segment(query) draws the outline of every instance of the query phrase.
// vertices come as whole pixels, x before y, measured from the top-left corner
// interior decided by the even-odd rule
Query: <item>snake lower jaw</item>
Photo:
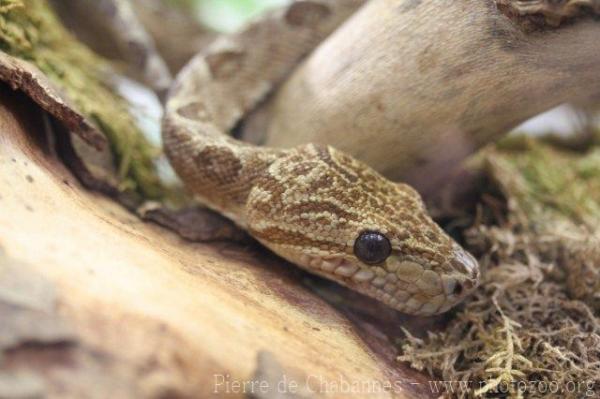
[[[479,277],[477,262],[469,253],[457,246],[462,251],[449,261],[448,267],[459,270],[462,272],[439,276],[434,289],[422,283],[421,279],[426,280],[426,277],[403,276],[401,272],[390,272],[383,267],[364,265],[359,266],[354,262],[342,257],[328,258],[303,254],[300,258],[293,261],[312,273],[325,277],[362,294],[373,298],[403,313],[422,316],[429,316],[445,312],[458,304],[478,287]],[[423,270],[422,275],[433,274],[428,270]]]

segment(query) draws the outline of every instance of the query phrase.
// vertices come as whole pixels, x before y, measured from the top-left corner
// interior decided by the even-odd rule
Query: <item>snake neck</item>
[[[284,151],[253,146],[236,140],[221,134],[212,134],[210,131],[214,126],[196,121],[192,123],[180,120],[174,122],[174,116],[165,118],[163,126],[163,141],[166,155],[174,169],[194,195],[201,203],[231,219],[243,228],[246,224],[245,217],[245,207],[248,196],[255,183],[267,170],[272,163],[284,155]]]
[[[179,73],[170,89],[166,103],[163,127],[163,143],[168,157],[176,172],[185,184],[201,202],[245,227],[245,203],[258,177],[265,174],[274,161],[286,155],[284,151],[270,148],[256,147],[236,140],[229,135],[240,119],[259,104],[290,72],[296,65],[364,2],[364,0],[319,0],[292,2],[289,6],[269,13],[237,33],[219,37],[191,60]]]

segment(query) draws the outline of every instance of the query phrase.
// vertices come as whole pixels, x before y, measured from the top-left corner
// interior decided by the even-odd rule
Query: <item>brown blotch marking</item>
[[[426,236],[430,241],[434,243],[439,244],[440,242],[439,234],[437,234],[434,232],[430,230],[426,232]]]
[[[323,161],[328,164],[333,163],[331,155],[327,146],[313,144],[312,147],[317,154],[318,159],[319,159]]]
[[[376,197],[370,196],[371,197],[367,197],[367,202],[371,208],[376,209],[380,209],[381,205],[380,201]]]
[[[292,4],[288,9],[285,15],[285,19],[291,26],[306,27],[314,27],[331,14],[331,10],[326,5],[311,1],[306,0],[304,1],[298,1]]]
[[[350,183],[356,183],[359,178],[358,174],[354,173],[354,169],[355,164],[351,158],[343,153],[337,152],[336,160],[334,161],[328,147],[318,147],[319,158],[328,165],[335,171],[338,173]]]
[[[282,196],[285,191],[284,185],[279,182],[276,178],[267,173],[261,174],[259,179],[256,180],[256,187],[260,187],[259,188],[270,193],[271,197],[270,201],[266,204],[257,202],[255,206],[257,210],[260,210],[264,213],[268,213],[273,204],[280,204],[282,201]]]
[[[299,232],[285,230],[278,227],[269,227],[262,230],[254,230],[250,227],[249,232],[250,234],[260,240],[264,240],[274,244],[279,244],[290,245],[300,247],[325,248],[341,253],[346,250],[345,246],[329,241],[316,240],[306,236]]]
[[[205,178],[218,185],[235,183],[238,179],[239,174],[242,168],[241,162],[237,156],[230,149],[225,147],[207,146],[195,156],[195,160],[198,165],[198,171]]]
[[[290,169],[290,174],[293,176],[304,176],[306,175],[315,168],[315,164],[311,162],[301,162],[297,163],[294,163]]]
[[[335,204],[329,202],[323,201],[317,202],[304,202],[287,206],[286,207],[286,212],[295,215],[304,213],[315,214],[323,212],[328,212],[337,216],[340,218],[344,218],[348,220],[356,220],[355,215],[346,211]]]
[[[185,105],[176,110],[179,115],[188,119],[206,122],[212,119],[204,103],[199,101],[196,101]]]
[[[205,59],[208,65],[211,75],[216,79],[225,79],[230,77],[236,73],[242,68],[244,60],[244,53],[240,50],[228,50],[206,55]]]
[[[327,165],[328,168],[340,175],[348,181],[354,183],[358,181],[358,175],[352,172],[352,171],[340,166],[337,161],[332,158],[329,147],[315,144],[311,144],[302,150],[306,158],[312,159],[306,162],[302,156],[298,156],[290,158],[290,164],[295,165],[292,171],[295,176],[304,175],[313,170],[317,166],[316,162],[322,162]],[[329,175],[322,178],[326,179],[335,177],[334,176]],[[314,154],[311,153],[313,149],[316,153],[316,160],[314,160]],[[315,182],[316,186],[321,183]]]

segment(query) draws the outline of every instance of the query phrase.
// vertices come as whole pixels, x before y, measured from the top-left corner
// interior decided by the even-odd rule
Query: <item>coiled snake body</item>
[[[462,300],[477,284],[479,275],[477,262],[431,220],[419,195],[409,186],[387,180],[368,166],[331,147],[309,144],[289,149],[264,148],[239,141],[227,135],[241,117],[269,93],[304,56],[353,12],[363,0],[297,1],[287,8],[269,14],[240,33],[221,37],[189,63],[179,75],[168,97],[163,128],[164,147],[169,160],[186,185],[202,203],[231,219],[271,250],[301,267],[377,299],[394,308],[407,313],[426,315],[444,312]]]

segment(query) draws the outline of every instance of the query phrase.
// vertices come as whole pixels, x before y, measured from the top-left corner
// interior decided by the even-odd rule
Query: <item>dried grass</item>
[[[408,362],[415,368],[426,371],[436,380],[444,381],[445,396],[460,398],[482,397],[487,398],[573,398],[600,397],[600,327],[598,294],[600,286],[600,212],[600,158],[596,141],[592,139],[584,150],[574,151],[564,146],[520,137],[488,150],[483,155],[487,175],[496,189],[503,193],[507,211],[503,218],[481,217],[465,234],[467,247],[478,256],[484,275],[483,284],[456,314],[445,331],[429,334],[425,340],[408,335],[402,346],[400,360]],[[480,215],[495,214],[481,204]]]

